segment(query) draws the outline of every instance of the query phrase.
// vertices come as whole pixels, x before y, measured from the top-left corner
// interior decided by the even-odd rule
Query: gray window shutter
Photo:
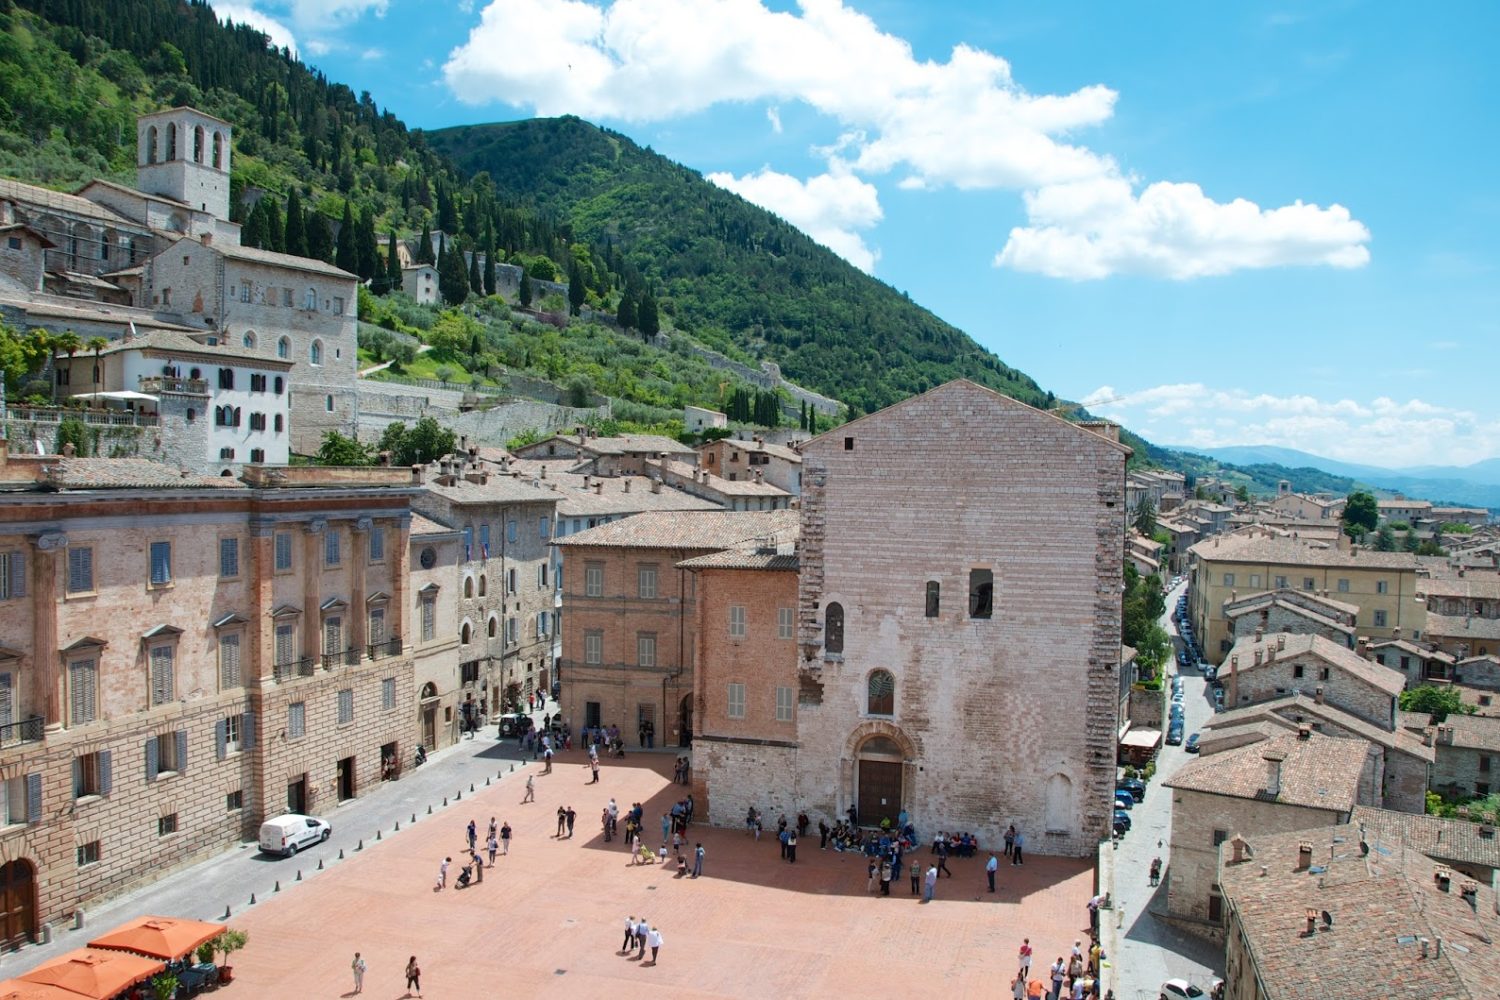
[[[26,774],[27,804],[27,823],[34,825],[40,823],[42,819],[42,779],[40,773]]]
[[[241,748],[247,751],[255,749],[255,712],[246,712],[242,715],[241,730]]]
[[[156,738],[151,738],[146,741],[144,750],[146,779],[149,783],[155,781],[159,770],[158,746]]]
[[[176,749],[177,757],[177,769],[178,773],[185,773],[187,761],[187,732],[184,728],[175,732]]]
[[[8,563],[10,574],[10,594],[12,598],[24,597],[26,593],[26,556],[22,550],[11,553]]]
[[[112,793],[112,751],[102,750],[98,752],[99,788],[100,794],[107,797]]]
[[[221,719],[216,721],[215,726],[216,760],[224,760],[226,756],[227,732],[227,727],[226,720]]]

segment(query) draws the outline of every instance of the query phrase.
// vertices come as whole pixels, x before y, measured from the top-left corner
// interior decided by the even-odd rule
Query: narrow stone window
[[[889,671],[877,670],[870,674],[867,685],[867,713],[871,715],[880,715],[889,716],[894,714],[894,677]]]
[[[827,605],[825,612],[825,626],[824,645],[825,651],[829,653],[842,654],[844,647],[844,610],[841,604],[834,602]]]
[[[926,584],[925,617],[932,618],[938,617],[940,612],[940,583],[936,581],[928,581]]]
[[[993,612],[993,572],[988,569],[972,569],[970,573],[969,596],[970,618],[975,619],[991,619]]]

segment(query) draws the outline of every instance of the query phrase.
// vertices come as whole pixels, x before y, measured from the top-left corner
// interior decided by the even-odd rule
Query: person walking
[[[1018,831],[1014,834],[1013,842],[1012,865],[1017,866],[1023,864],[1023,847],[1024,839],[1022,833]]]
[[[947,865],[947,860],[949,852],[947,841],[945,840],[938,844],[937,849],[937,856],[936,867],[939,872],[946,874],[951,878],[952,874]]]
[[[362,992],[364,975],[366,971],[367,966],[360,953],[356,951],[351,966],[354,983],[354,988],[353,992],[357,994]]]
[[[692,874],[693,879],[701,876],[705,851],[703,846],[700,841],[695,847],[695,859]]]
[[[445,857],[440,866],[436,887],[436,891],[440,891],[446,887],[446,882],[448,870],[451,863],[451,857]]]
[[[482,884],[483,879],[484,863],[477,851],[471,851],[471,861],[475,869],[477,884]]]
[[[650,926],[643,916],[636,926],[636,940],[637,952],[635,957],[638,961],[644,958],[647,936],[650,930]]]
[[[512,830],[507,821],[502,825],[500,833],[502,852],[503,855],[508,855],[509,847],[512,835]]]
[[[1050,974],[1051,988],[1049,996],[1052,1000],[1061,1000],[1062,983],[1066,975],[1066,969],[1063,959],[1060,955],[1049,970]]]
[[[622,947],[617,954],[625,955],[629,953],[635,938],[635,931],[636,923],[634,915],[629,915],[626,919],[625,923],[624,938],[622,942]]]
[[[528,774],[525,786],[525,793],[521,804],[535,801],[534,779],[534,775]]]
[[[472,854],[475,850],[477,842],[477,827],[475,821],[471,818],[466,829],[466,835],[468,843],[469,851]]]
[[[787,859],[788,855],[789,833],[783,822],[778,832],[778,839],[780,843],[780,855],[783,860]]]
[[[1033,950],[1029,942],[1029,938],[1025,938],[1018,952],[1019,964],[1019,976],[1024,979],[1029,975],[1033,954]]]
[[[588,766],[591,768],[592,776],[590,783],[599,783],[599,778],[600,764],[597,757],[591,754]]]
[[[890,886],[892,879],[892,865],[889,859],[881,863],[880,874],[880,892],[882,896],[890,896]]]
[[[988,884],[988,892],[993,893],[996,891],[996,875],[998,867],[998,861],[996,855],[991,851],[985,867]]]
[[[566,826],[566,807],[559,805],[557,812],[557,826],[555,839],[562,839]]]
[[[1004,836],[1004,854],[1008,857],[1012,855],[1014,842],[1016,831],[1014,824],[1010,824]]]
[[[405,970],[406,984],[406,996],[410,997],[414,989],[417,997],[421,997],[420,975],[421,975],[416,956],[414,955],[410,957]]]
[[[820,846],[820,850],[826,850],[830,833],[830,828],[824,819],[819,819]]]
[[[790,830],[787,845],[787,859],[789,863],[795,863],[798,840],[797,834],[795,830]]]
[[[653,966],[657,965],[659,949],[664,943],[663,937],[659,929],[653,926],[648,932],[647,943],[651,950],[651,958],[647,965]]]
[[[938,878],[938,869],[935,865],[931,865],[926,872],[924,882],[924,901],[929,903],[933,900],[935,888]]]
[[[494,867],[499,845],[497,837],[493,829],[488,836],[486,845],[490,867]]]
[[[874,892],[878,875],[878,863],[872,856],[867,862],[867,892]]]
[[[567,836],[568,840],[572,838],[576,815],[574,810],[570,805],[566,810],[565,816],[566,820]]]
[[[911,895],[917,895],[921,876],[920,863],[914,860],[910,867]]]

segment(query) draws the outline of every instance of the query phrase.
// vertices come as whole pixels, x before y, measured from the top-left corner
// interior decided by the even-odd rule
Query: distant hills
[[[1490,459],[1467,466],[1421,466],[1395,469],[1345,462],[1289,448],[1260,445],[1256,446],[1231,446],[1208,449],[1179,446],[1177,450],[1205,455],[1218,461],[1238,466],[1275,465],[1289,469],[1310,468],[1335,476],[1350,478],[1360,485],[1439,503],[1500,509],[1500,459]]]

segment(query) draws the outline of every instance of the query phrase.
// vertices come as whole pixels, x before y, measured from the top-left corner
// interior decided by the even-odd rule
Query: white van
[[[264,853],[291,856],[304,847],[327,840],[331,834],[331,824],[322,819],[296,814],[285,814],[266,821],[260,828],[259,847]]]

